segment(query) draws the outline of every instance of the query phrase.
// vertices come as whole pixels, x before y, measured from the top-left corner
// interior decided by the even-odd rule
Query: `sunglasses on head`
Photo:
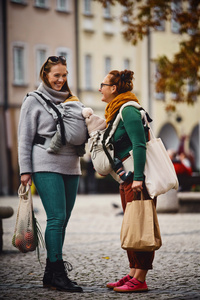
[[[52,56],[48,57],[48,58],[45,64],[46,65],[49,61],[52,62],[58,62],[59,61],[63,63],[66,63],[66,58],[63,56]]]

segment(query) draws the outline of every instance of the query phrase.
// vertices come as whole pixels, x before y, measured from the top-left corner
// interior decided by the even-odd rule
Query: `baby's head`
[[[82,114],[84,118],[88,118],[94,113],[92,109],[93,108],[88,107],[85,107],[84,109],[83,107]]]

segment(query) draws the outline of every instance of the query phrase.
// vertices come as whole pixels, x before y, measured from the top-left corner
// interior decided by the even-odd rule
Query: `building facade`
[[[17,154],[17,131],[20,109],[23,99],[28,92],[36,89],[40,83],[39,72],[42,65],[47,58],[52,55],[62,55],[67,58],[69,77],[69,83],[72,90],[76,93],[77,88],[76,69],[76,50],[75,46],[76,42],[75,25],[75,4],[73,0],[64,1],[54,0],[10,0],[6,1],[2,0],[1,7],[2,32],[0,36],[2,41],[3,46],[1,59],[5,67],[1,72],[1,76],[4,82],[0,100],[2,117],[1,136],[1,165],[0,176],[1,180],[0,193],[2,194],[16,192],[19,184],[19,176]]]
[[[67,60],[69,75],[69,85],[73,93],[77,95],[84,104],[93,108],[96,114],[103,116],[106,104],[101,101],[100,84],[107,73],[115,68],[119,70],[128,69],[134,70],[134,91],[143,106],[149,113],[154,121],[152,126],[156,135],[162,138],[167,148],[178,149],[182,137],[186,135],[186,147],[194,152],[196,170],[200,170],[200,137],[200,110],[199,99],[195,99],[193,107],[185,104],[177,104],[177,112],[166,112],[165,107],[165,101],[169,95],[156,94],[154,88],[155,82],[156,66],[153,61],[159,55],[165,54],[170,58],[178,49],[180,36],[177,30],[177,23],[167,22],[147,37],[135,47],[123,37],[122,32],[126,27],[126,19],[121,22],[122,7],[118,4],[104,8],[95,0],[7,0],[0,3],[0,39],[1,43],[0,54],[1,65],[0,76],[0,136],[1,140],[0,149],[0,194],[16,193],[19,183],[19,176],[17,156],[17,131],[20,109],[24,97],[28,92],[37,88],[40,82],[39,77],[39,71],[42,64],[50,55],[65,55]]]

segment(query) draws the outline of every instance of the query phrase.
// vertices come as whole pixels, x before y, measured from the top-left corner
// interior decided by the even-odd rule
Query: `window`
[[[46,60],[47,58],[47,49],[43,47],[39,46],[38,46],[36,50],[36,85],[38,85],[40,81],[40,77],[39,76],[41,67]]]
[[[73,67],[72,60],[72,53],[71,49],[64,47],[59,47],[61,48],[57,48],[56,53],[57,56],[64,56],[66,58],[68,74],[69,74],[67,80],[68,78],[68,83],[70,87],[71,88],[72,88],[73,82],[73,69],[72,65]]]
[[[154,21],[159,23],[160,24],[156,26],[156,30],[160,31],[164,31],[165,29],[165,21],[161,19],[163,17],[163,13],[160,9],[160,7],[155,7],[154,10]]]
[[[105,8],[103,8],[103,14],[104,18],[106,18],[110,19],[111,17],[111,8],[110,3],[107,3]]]
[[[194,36],[197,32],[197,27],[199,26],[195,23],[197,22],[193,22],[193,26],[192,27],[194,26],[194,28],[188,28],[187,33],[192,36],[193,34]],[[192,11],[192,9],[193,9],[195,8],[191,5],[193,4],[192,1],[193,0],[189,0],[188,5],[188,11],[191,15]],[[197,21],[198,23],[198,20]]]
[[[105,75],[107,75],[111,70],[111,57],[106,57],[105,60]]]
[[[85,85],[86,89],[91,90],[91,86],[92,84],[91,80],[92,76],[92,59],[91,55],[86,55],[85,58]]]
[[[178,97],[178,94],[174,92],[171,92],[171,99],[174,101],[176,101]]]
[[[44,8],[48,8],[48,0],[35,0],[35,6],[37,7]]]
[[[189,81],[188,79],[188,86],[187,84],[188,94],[188,98],[189,96],[192,101],[196,101],[197,99],[197,94],[196,94],[198,90],[197,80],[195,83],[193,79],[193,81]]]
[[[84,0],[83,3],[83,13],[87,15],[91,15],[91,0]]]
[[[129,16],[127,14],[127,7],[122,6],[123,13],[122,14],[122,19],[123,23],[128,23],[129,21]]]
[[[94,33],[94,24],[93,19],[89,18],[85,18],[83,21],[83,25],[84,31],[92,33]]]
[[[15,85],[24,85],[26,76],[25,75],[25,47],[22,43],[18,43],[13,46],[13,58],[14,74],[13,72],[14,77],[13,80]]]
[[[105,20],[104,25],[104,29],[103,27],[104,32],[106,35],[110,35],[111,36],[115,34],[115,29],[112,22],[111,22],[107,20]]]
[[[124,69],[130,70],[130,61],[127,57],[127,59],[124,59]]]
[[[27,4],[27,0],[11,0],[11,2],[19,4],[24,4],[22,5]]]
[[[58,11],[69,12],[71,9],[71,0],[57,0],[57,9]]]
[[[177,1],[172,1],[171,6],[172,12],[171,25],[171,29],[173,33],[179,33],[180,29],[180,25],[178,21],[177,20],[177,14],[181,12],[182,10],[181,0],[175,0]]]

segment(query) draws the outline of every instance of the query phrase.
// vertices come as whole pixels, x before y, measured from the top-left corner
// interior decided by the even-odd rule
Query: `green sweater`
[[[132,106],[128,106],[123,109],[122,114],[123,120],[120,121],[114,135],[114,144],[117,140],[118,142],[115,149],[115,156],[121,159],[125,157],[129,154],[129,151],[133,150],[134,164],[134,180],[141,181],[144,179],[144,175],[143,175],[146,158],[146,142],[148,139],[148,129],[145,130],[142,123],[140,111],[136,108]],[[128,138],[120,140],[126,133],[128,136]]]

